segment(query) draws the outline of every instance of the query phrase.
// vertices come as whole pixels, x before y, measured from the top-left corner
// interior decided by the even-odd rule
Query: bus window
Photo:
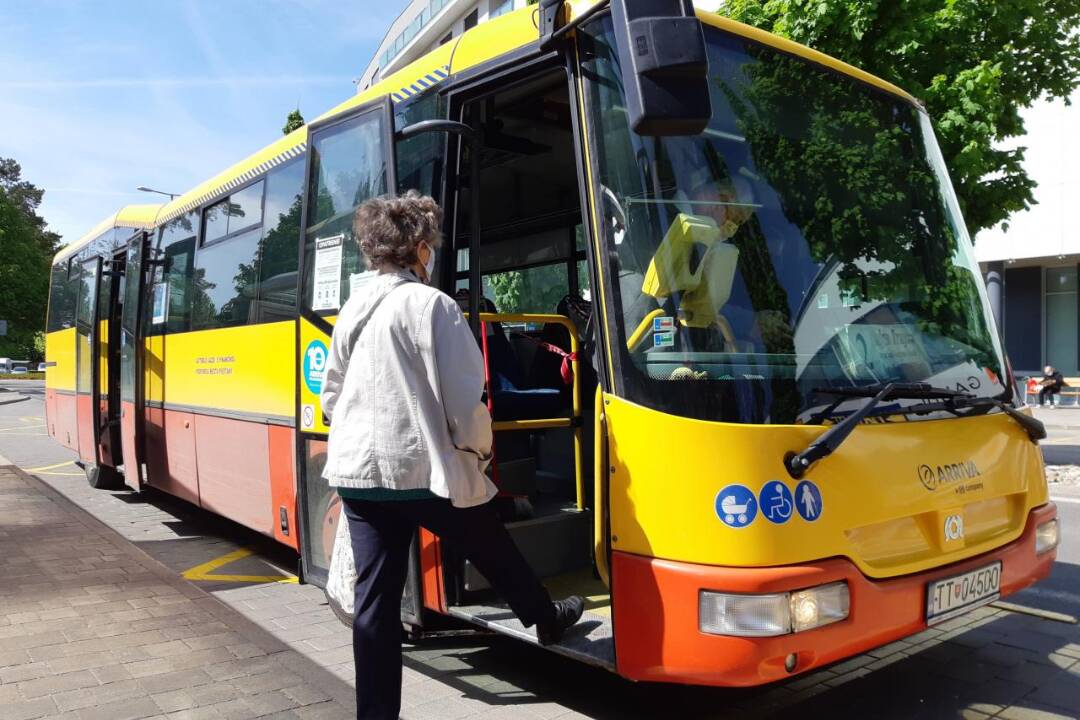
[[[198,211],[174,218],[164,225],[159,234],[159,249],[164,261],[164,270],[155,272],[149,311],[151,317],[150,334],[174,333],[188,331],[190,323],[191,291]]]
[[[78,283],[73,279],[69,279],[68,263],[63,263],[52,267],[47,326],[47,332],[53,332],[73,327],[75,322],[75,311],[79,288]]]
[[[387,129],[384,125],[391,120],[378,111],[365,111],[339,123],[313,133],[310,147],[312,176],[308,186],[308,227],[305,234],[305,257],[304,300],[306,306],[317,312],[337,312],[348,298],[353,278],[367,270],[352,231],[352,221],[356,207],[366,199],[387,193]],[[316,264],[329,269],[329,277],[321,277],[317,287],[314,281]],[[333,276],[336,269],[338,277],[335,283]]]
[[[440,133],[425,133],[397,143],[396,148],[397,186],[399,194],[414,189],[433,198],[441,204],[443,164],[446,136]],[[445,100],[441,94],[431,92],[411,102],[395,113],[395,128],[399,130],[421,121],[445,117]]]
[[[195,258],[193,293],[191,305],[191,329],[196,330],[244,325],[249,323],[251,307],[257,289],[257,257],[260,229],[255,228],[199,248]]]
[[[267,176],[264,215],[265,219],[264,232],[260,245],[259,278],[255,316],[258,323],[292,319],[296,313],[296,291],[303,192],[304,164],[301,159],[272,170]]]
[[[260,180],[213,204],[204,211],[202,243],[195,257],[191,304],[191,329],[195,330],[242,325],[252,321],[252,303],[256,296],[258,273],[258,250],[262,221],[264,181]]]

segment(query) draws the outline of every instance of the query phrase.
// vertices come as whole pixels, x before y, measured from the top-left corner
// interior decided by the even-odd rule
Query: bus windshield
[[[910,102],[822,66],[706,26],[713,117],[703,134],[687,137],[644,137],[630,131],[610,18],[591,22],[580,43],[602,212],[606,299],[618,393],[643,405],[693,418],[746,423],[801,423],[834,398],[819,390],[899,381],[929,383],[988,397],[1006,394],[1002,353],[972,248],[927,115]]]

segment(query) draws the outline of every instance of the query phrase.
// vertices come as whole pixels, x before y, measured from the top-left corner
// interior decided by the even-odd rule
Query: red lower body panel
[[[298,550],[296,507],[295,443],[294,429],[257,422],[148,407],[144,426],[145,460],[148,484],[271,537]]]
[[[687,564],[620,553],[612,555],[612,584],[615,589],[614,620],[618,673],[632,679],[723,686],[760,685],[828,664],[924,630],[927,582],[972,570],[995,560],[1002,560],[1001,596],[1014,593],[1049,575],[1056,553],[1035,554],[1035,527],[1057,516],[1054,504],[1032,510],[1023,536],[999,549],[959,563],[921,573],[884,580],[867,579],[848,559],[832,559],[796,566],[765,568],[735,568]],[[748,638],[707,634],[699,631],[699,595],[702,590],[751,594],[790,591],[842,580],[847,582],[850,593],[850,615],[846,620],[809,631],[768,638]],[[793,653],[798,661],[792,674],[785,669],[785,659]]]

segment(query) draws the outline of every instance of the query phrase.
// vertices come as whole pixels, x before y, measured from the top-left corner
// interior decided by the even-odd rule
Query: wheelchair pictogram
[[[770,521],[776,524],[786,523],[792,516],[794,511],[794,500],[790,489],[782,482],[774,480],[765,484],[760,492],[759,503],[763,515]]]

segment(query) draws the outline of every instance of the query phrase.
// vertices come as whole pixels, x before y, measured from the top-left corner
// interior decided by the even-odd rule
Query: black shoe
[[[553,603],[554,615],[548,622],[537,623],[537,636],[541,645],[549,645],[560,641],[565,631],[579,621],[584,611],[585,607],[583,598],[579,596],[572,596]]]

